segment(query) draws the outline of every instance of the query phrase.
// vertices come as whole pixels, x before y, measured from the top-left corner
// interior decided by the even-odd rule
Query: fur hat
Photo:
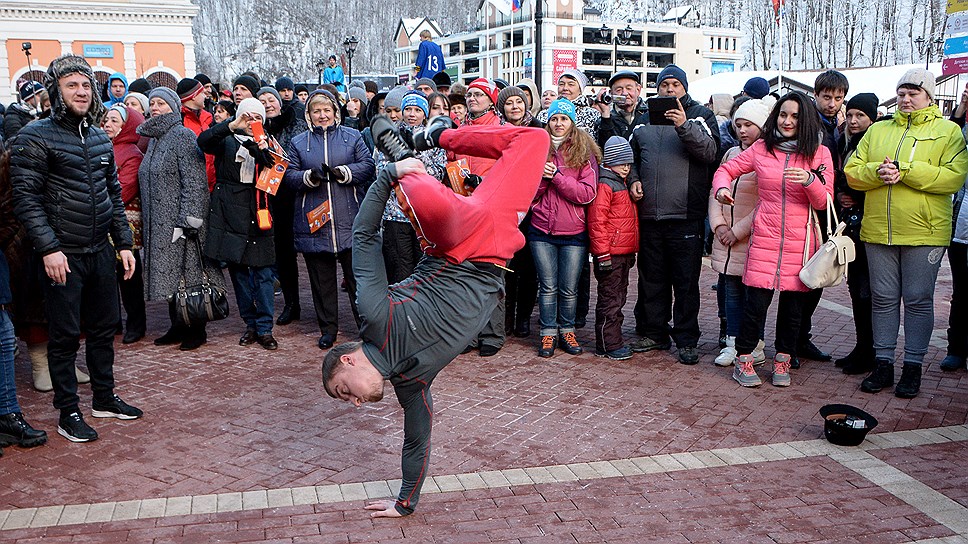
[[[688,93],[688,80],[685,71],[673,64],[669,64],[658,75],[656,82],[657,88],[665,79],[677,79]]]
[[[913,68],[905,73],[898,82],[896,88],[900,88],[903,85],[908,85],[918,87],[924,90],[932,101],[935,99],[935,87],[936,89],[935,76],[930,71],[920,68]]]
[[[603,166],[610,167],[633,163],[634,157],[632,149],[628,140],[619,136],[612,136],[606,141],[603,152]]]
[[[877,120],[878,116],[878,111],[879,99],[874,93],[859,93],[853,97],[847,102],[846,111],[852,110],[853,109],[861,111],[867,115],[872,122]]]
[[[92,88],[91,95],[91,104],[85,115],[89,125],[98,125],[106,110],[104,104],[98,99],[99,91],[99,86],[90,66],[84,58],[73,54],[67,54],[56,58],[50,64],[44,77],[44,85],[50,97],[52,109],[51,114],[54,119],[65,118],[68,114],[68,108],[60,94],[58,84],[60,79],[75,73],[85,76],[90,82]]]
[[[173,112],[179,113],[181,110],[181,101],[175,91],[167,87],[158,87],[153,89],[148,96],[149,101],[154,98],[160,98],[166,102]]]
[[[479,90],[489,97],[492,104],[496,104],[499,92],[496,85],[491,81],[485,78],[477,78],[468,85],[468,90],[473,88]]]
[[[446,87],[450,87],[452,85],[452,81],[449,75],[445,72],[439,72],[433,76],[433,80],[438,87],[442,86]]]

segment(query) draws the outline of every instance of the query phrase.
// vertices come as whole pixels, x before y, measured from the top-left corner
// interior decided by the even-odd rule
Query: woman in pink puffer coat
[[[795,356],[803,297],[809,290],[797,277],[803,265],[820,245],[820,230],[812,218],[811,209],[825,210],[828,196],[833,192],[834,171],[829,151],[821,145],[821,120],[813,101],[801,93],[792,91],[778,101],[763,127],[763,138],[717,170],[712,184],[716,199],[725,205],[733,202],[730,186],[733,179],[750,172],[756,172],[758,203],[755,210],[743,283],[748,286],[744,318],[735,344],[739,356],[732,376],[743,386],[754,387],[762,384],[753,367],[752,352],[756,345],[775,291],[780,291],[775,344],[776,354],[773,366],[773,386],[790,386],[790,357]]]

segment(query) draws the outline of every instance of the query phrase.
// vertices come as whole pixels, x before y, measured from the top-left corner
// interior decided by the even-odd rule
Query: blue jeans
[[[530,244],[536,267],[539,287],[538,296],[540,335],[545,336],[575,332],[574,324],[577,306],[577,290],[583,262],[587,257],[587,247],[575,245],[560,245],[543,241],[532,240]]]
[[[13,325],[8,312],[0,309],[0,416],[21,411],[16,396],[16,388],[14,376],[14,359],[16,338]]]
[[[274,306],[274,283],[273,270],[271,266],[261,267],[249,267],[240,265],[230,264],[229,269],[233,284],[240,315],[246,324],[247,329],[255,330],[258,335],[271,334],[273,326]]]
[[[725,315],[727,323],[726,331],[727,335],[736,338],[739,334],[740,328],[742,323],[745,310],[745,302],[747,294],[747,287],[742,281],[742,276],[720,274],[719,291],[724,299]],[[760,330],[760,339],[764,338],[765,330]]]

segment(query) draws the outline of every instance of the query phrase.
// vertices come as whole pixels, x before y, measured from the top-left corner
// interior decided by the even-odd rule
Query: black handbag
[[[197,236],[192,236],[198,251],[199,264],[202,274],[202,283],[198,285],[186,286],[186,277],[185,273],[188,248],[188,239],[183,255],[182,274],[176,291],[168,297],[170,318],[172,323],[186,326],[201,325],[210,321],[216,321],[226,318],[230,313],[225,290],[211,283],[202,263],[202,257],[201,246]]]

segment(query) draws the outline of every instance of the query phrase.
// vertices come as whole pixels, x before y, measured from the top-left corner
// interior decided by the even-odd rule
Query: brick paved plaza
[[[279,351],[236,345],[243,326],[236,315],[209,328],[209,343],[194,353],[150,344],[168,327],[165,307],[149,304],[149,335],[142,343],[119,347],[115,369],[119,395],[147,412],[143,421],[88,420],[101,434],[97,442],[73,445],[58,435],[50,395],[33,391],[25,349],[17,359],[19,397],[30,422],[50,433],[49,444],[32,450],[5,448],[0,464],[0,543],[320,542],[537,543],[794,543],[968,543],[968,373],[943,373],[936,367],[944,353],[951,280],[946,262],[939,278],[935,330],[920,397],[910,400],[858,392],[860,377],[844,376],[833,364],[805,361],[789,388],[743,389],[711,362],[718,350],[714,274],[706,267],[703,274],[701,364],[690,368],[676,363],[674,351],[640,355],[617,363],[589,355],[536,358],[535,339],[512,339],[495,358],[463,355],[438,376],[433,388],[436,411],[431,475],[416,513],[409,518],[372,520],[362,508],[365,498],[388,498],[398,485],[403,415],[389,386],[384,402],[357,408],[330,399],[321,388],[316,326],[306,277],[302,277],[303,320],[275,330]],[[818,408],[827,403],[851,403],[875,415],[881,423],[860,448],[841,448],[824,441]],[[815,318],[815,343],[840,357],[854,345],[846,287],[828,290]],[[578,334],[586,349],[594,343],[590,325]],[[82,385],[82,407],[89,412],[90,388]],[[345,296],[341,299],[343,323],[351,323]],[[631,316],[634,286],[625,315]],[[766,331],[772,345],[772,320]]]

